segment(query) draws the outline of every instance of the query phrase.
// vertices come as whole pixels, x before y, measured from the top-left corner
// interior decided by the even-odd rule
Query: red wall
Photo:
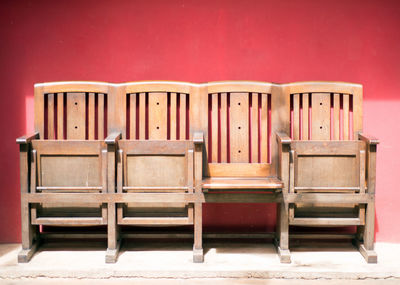
[[[69,80],[90,80],[116,82],[161,79],[199,82],[219,80],[253,80],[283,82],[310,80],[327,80],[356,82],[364,85],[364,122],[366,131],[381,139],[378,151],[376,226],[377,241],[400,242],[400,192],[396,189],[400,171],[399,148],[395,143],[400,141],[399,125],[400,113],[400,1],[318,1],[68,1],[33,1],[2,1],[0,8],[0,78],[1,82],[0,105],[0,124],[3,143],[0,148],[0,242],[16,242],[20,240],[20,233],[18,149],[14,138],[33,128],[32,113],[33,83],[38,82]],[[254,206],[242,205],[223,207],[219,205],[206,205],[204,215],[205,223],[210,227],[232,226],[256,230],[274,230],[275,205]]]

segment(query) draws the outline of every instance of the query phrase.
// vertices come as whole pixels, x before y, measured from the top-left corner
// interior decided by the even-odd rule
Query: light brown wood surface
[[[369,262],[376,260],[373,249],[376,171],[376,148],[377,140],[362,134],[362,86],[357,84],[334,82],[302,82],[279,84],[263,82],[235,81],[196,83],[157,81],[145,81],[115,84],[100,82],[55,82],[35,85],[35,134],[19,138],[20,156],[22,235],[23,252],[20,261],[27,261],[37,247],[38,225],[107,225],[108,248],[105,261],[116,262],[121,238],[119,225],[194,225],[194,262],[203,261],[202,238],[202,204],[208,202],[274,202],[279,203],[276,241],[281,262],[289,262],[289,224],[315,226],[358,225],[359,249]],[[214,190],[234,190],[239,193],[210,193]],[[247,190],[264,190],[265,194],[245,192]],[[202,190],[210,191],[206,197]]]

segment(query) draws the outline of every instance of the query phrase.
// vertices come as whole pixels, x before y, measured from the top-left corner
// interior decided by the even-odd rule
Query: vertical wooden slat
[[[179,118],[180,140],[185,140],[186,138],[186,94],[181,93],[180,96],[180,108],[179,112],[180,112]]]
[[[54,126],[54,94],[48,94],[47,99],[48,97],[47,113],[48,111],[47,123],[48,121],[48,139],[55,139]]]
[[[44,137],[44,98],[43,87],[41,86],[35,86],[34,89],[34,115],[35,113],[34,119],[34,123],[35,131],[39,132],[40,138],[41,139],[45,138]]]
[[[122,133],[122,138],[126,140],[128,128],[126,128],[127,112],[127,95],[129,92],[124,84],[118,86],[114,85],[110,85],[107,92],[105,92],[105,108],[106,112],[104,126],[105,124],[105,132],[104,136],[106,137],[109,133],[118,132]]]
[[[208,94],[209,94],[207,86],[204,85],[200,86],[191,86],[189,94],[190,94],[190,98],[189,103],[190,104],[189,111],[189,118],[191,118],[190,127],[190,134],[192,139],[194,132],[203,132],[204,136],[204,143],[205,141],[203,152],[204,150],[205,157],[208,157],[208,121]],[[204,174],[208,176],[208,170],[207,163],[203,163],[201,168]]]
[[[62,93],[58,93],[57,96],[57,138],[60,140],[62,140],[64,135],[64,94]]]
[[[30,193],[34,193],[36,192],[37,180],[37,150],[32,150],[31,155],[31,167],[30,184],[31,182],[30,189]]]
[[[360,86],[360,87],[355,89],[353,95],[352,93],[353,107],[353,138],[356,138],[359,132],[362,132],[363,128],[363,123],[362,125],[363,120],[362,111],[363,111],[362,94],[362,87]]]
[[[193,149],[189,149],[187,153],[187,181],[186,183],[189,188],[189,193],[193,193],[194,179],[194,151]]]
[[[94,140],[95,138],[95,93],[89,93],[88,100],[88,139],[90,140]]]
[[[212,94],[212,118],[211,122],[212,126],[212,162],[218,162],[218,94]]]
[[[170,93],[170,139],[172,140],[176,140],[177,124],[177,94],[175,93]]]
[[[145,107],[146,102],[145,101],[146,97],[146,93],[140,93],[139,96],[139,139],[141,140],[145,140],[145,135],[146,129],[145,131],[146,123],[146,105]]]
[[[149,101],[148,105],[149,119],[149,140],[167,140],[167,93],[149,93]]]
[[[265,163],[268,162],[268,123],[269,125],[268,118],[268,94],[261,94],[261,110],[260,108],[261,114],[261,135],[260,140],[261,148],[260,146],[261,154],[261,163]]]
[[[330,140],[330,93],[313,93],[312,96],[312,140]]]
[[[227,160],[227,93],[221,93],[221,107],[220,111],[221,125],[221,153],[221,162],[226,164]]]
[[[85,93],[67,93],[67,108],[68,112],[67,125],[67,139],[71,139],[84,140],[85,138],[85,114],[86,110],[85,101]]]
[[[289,173],[289,193],[293,193],[295,192],[294,188],[296,184],[295,178],[296,179],[297,177],[296,173],[295,175],[295,170],[294,166],[296,165],[297,161],[296,154],[294,150],[291,150],[290,153]],[[289,204],[289,210],[288,214],[289,218],[289,221],[293,221],[294,217],[294,204]]]
[[[248,100],[249,96],[248,93],[231,93],[230,96],[230,158],[232,163],[239,162],[249,162],[248,143],[248,138],[249,134],[248,127],[248,123],[249,115],[248,117],[249,107],[248,109],[249,104]]]
[[[349,95],[347,94],[343,94],[343,139],[345,140],[349,140]]]
[[[129,124],[130,132],[130,140],[135,140],[136,138],[136,95],[137,97],[136,93],[134,93],[129,95],[130,104],[130,108],[129,113],[130,111],[130,116],[129,120],[130,120]]]
[[[303,93],[305,94],[302,94],[302,140],[307,140],[309,139],[308,135],[309,129],[308,130],[309,124],[309,96],[307,93]]]
[[[104,134],[104,116],[105,106],[104,108],[105,103],[105,101],[104,103],[105,98],[104,94],[100,94],[99,92],[98,97],[98,111],[97,109],[98,115],[98,139],[100,140],[105,139]]]
[[[340,94],[335,93],[333,96],[334,96],[333,103],[334,103],[333,108],[334,132],[334,140],[339,140],[340,138]]]
[[[32,225],[30,219],[30,210],[29,203],[21,199],[21,225],[22,249],[30,249],[32,246],[33,238],[33,234],[34,234]],[[28,178],[29,170],[29,166],[28,165],[29,161],[28,157],[29,153],[29,149],[27,144],[20,144],[20,186],[21,194],[29,193],[29,176]]]
[[[252,93],[251,96],[252,96],[251,117],[251,151],[251,162],[254,163],[258,163],[258,146],[259,142],[258,131],[258,100],[259,94],[257,93]]]
[[[299,140],[300,124],[299,118],[301,117],[299,115],[300,111],[299,98],[300,94],[295,94],[291,95],[293,96],[293,139],[295,140]]]
[[[101,155],[102,173],[102,192],[105,193],[107,192],[107,188],[108,182],[107,177],[108,179],[107,174],[108,169],[107,166],[107,149],[106,151],[105,149],[101,151]]]

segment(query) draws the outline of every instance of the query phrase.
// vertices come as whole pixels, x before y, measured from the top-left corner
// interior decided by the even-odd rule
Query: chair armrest
[[[277,132],[276,137],[278,144],[278,178],[283,182],[284,186],[282,189],[282,193],[285,201],[286,198],[285,198],[289,191],[289,178],[290,156],[290,145],[292,141],[291,139],[286,133],[282,132]],[[285,203],[285,207],[287,207],[287,203]]]
[[[196,132],[193,134],[194,150],[194,175],[195,179],[194,183],[195,189],[195,193],[200,193],[202,192],[202,188],[203,166],[203,149],[204,137],[203,132]]]
[[[105,142],[107,145],[111,145],[116,144],[119,139],[121,139],[121,133],[119,132],[114,132],[107,136],[107,139],[106,137]]]
[[[35,132],[35,133],[28,135],[22,136],[16,139],[16,143],[19,144],[29,144],[32,140],[39,139],[39,132]]]
[[[358,135],[358,139],[365,142],[367,145],[367,157],[366,166],[368,175],[367,178],[367,186],[368,188],[367,193],[370,194],[375,194],[376,190],[376,162],[377,144],[379,144],[379,140],[375,137],[360,133]]]
[[[375,145],[379,144],[379,140],[376,138],[372,136],[366,134],[360,133],[359,132],[358,138],[363,141],[370,145]]]
[[[195,145],[202,144],[204,143],[204,136],[203,132],[195,132],[193,136],[193,141]]]
[[[276,136],[278,143],[283,144],[289,145],[292,141],[290,137],[285,133],[281,132],[278,132],[277,131]]]

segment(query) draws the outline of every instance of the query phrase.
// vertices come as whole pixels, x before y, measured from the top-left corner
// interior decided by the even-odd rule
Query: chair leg
[[[37,250],[38,249],[40,240],[39,241],[38,226],[31,225],[30,207],[29,203],[21,202],[21,217],[22,239],[22,249],[18,255],[18,263],[27,263],[32,257]]]
[[[117,260],[119,252],[121,245],[121,241],[119,237],[116,219],[116,204],[114,203],[108,203],[108,219],[107,226],[108,246],[106,254],[105,262],[108,263],[115,263]]]
[[[277,210],[278,212],[278,219],[276,237],[274,241],[277,251],[281,263],[291,263],[291,257],[289,247],[289,228],[288,211],[286,208],[284,203],[280,203]]]
[[[194,208],[194,236],[193,257],[193,262],[196,263],[202,263],[204,260],[202,241],[202,203],[195,203]]]
[[[363,256],[367,263],[377,263],[377,255],[374,249],[374,237],[375,215],[375,206],[374,202],[367,203],[366,209],[365,226],[361,227],[362,233],[360,230],[362,237],[363,242],[362,244],[361,239],[357,239],[357,246],[360,252]]]

